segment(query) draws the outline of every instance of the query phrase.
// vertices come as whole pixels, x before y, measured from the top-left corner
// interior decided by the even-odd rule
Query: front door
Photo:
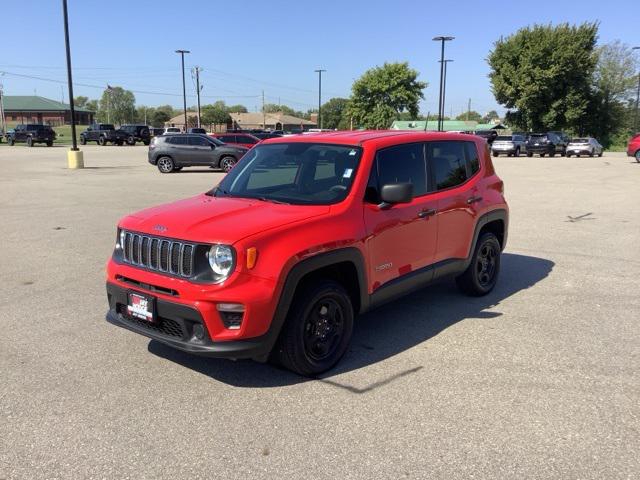
[[[428,194],[426,168],[423,143],[394,146],[378,151],[371,172],[364,210],[364,218],[367,235],[366,245],[369,257],[369,277],[371,281],[371,293],[388,282],[424,268],[432,263],[435,250],[437,237],[436,210],[437,202]],[[414,197],[411,203],[394,205],[383,210],[377,205],[381,202],[377,197],[383,185],[387,184],[411,182],[414,188]]]
[[[213,163],[212,144],[204,138],[196,136],[189,136],[188,140],[189,158],[189,163],[195,165],[212,165]]]

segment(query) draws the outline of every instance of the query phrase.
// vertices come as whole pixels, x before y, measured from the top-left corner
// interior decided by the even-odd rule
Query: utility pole
[[[195,74],[196,80],[197,102],[197,127],[200,128],[201,126],[201,112],[200,95],[201,89],[199,79],[199,74],[201,70],[199,66],[195,66],[193,70]]]
[[[433,38],[433,41],[441,41],[441,57],[440,64],[441,62],[440,77],[439,106],[438,121],[438,131],[442,130],[442,124],[444,113],[444,108],[443,93],[445,70],[444,56],[445,46],[445,42],[453,40],[456,37],[450,36],[438,36]]]
[[[469,98],[468,102],[468,106],[466,120],[469,121],[471,108],[471,98]]]
[[[447,71],[447,65],[449,62],[453,62],[453,60],[446,59],[448,60],[443,60],[444,70],[443,75],[443,79],[441,101],[442,102],[441,107],[441,112],[442,112],[440,124],[439,131],[442,131],[444,127],[444,119],[443,119],[445,112],[446,85]],[[451,111],[451,117],[452,115],[452,109]]]
[[[191,53],[187,50],[176,50],[175,53],[179,53],[181,56],[182,75],[183,93],[183,99],[184,121],[184,131],[186,132],[188,125],[187,111],[186,102],[186,88],[185,81],[184,58],[184,53]]]
[[[265,102],[265,97],[264,90],[262,90],[262,104],[263,122],[263,131],[266,127],[266,121]]]
[[[314,70],[319,76],[318,102],[318,126],[321,130],[322,129],[323,125],[321,113],[321,101],[322,97],[321,93],[322,85],[322,73],[327,71],[324,69],[316,69],[318,70]]]
[[[634,126],[634,132],[631,133],[637,133],[639,130],[639,126],[638,122],[639,118],[640,100],[640,71],[638,74],[638,85],[635,105]],[[631,49],[634,50],[640,50],[640,46],[636,46]]]
[[[68,22],[68,17],[67,0],[62,0],[65,41],[66,57],[69,97],[71,121],[72,150],[67,153],[68,168],[76,169],[76,168],[84,168],[83,156],[82,152],[77,148],[76,129],[76,121],[74,104],[71,59]]]
[[[4,112],[3,97],[3,86],[1,82],[0,84],[0,120],[2,123],[2,132],[5,133],[7,129],[6,126],[6,121]]]

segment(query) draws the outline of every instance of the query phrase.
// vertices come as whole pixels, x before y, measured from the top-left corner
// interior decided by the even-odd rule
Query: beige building
[[[254,113],[230,113],[232,120],[231,128],[238,129],[266,129],[291,131],[289,130],[316,128],[316,123],[311,121],[285,114],[281,112],[264,114],[258,112]]]
[[[165,122],[165,127],[176,127],[180,128],[184,130],[185,125],[184,118],[184,111]],[[187,111],[187,118],[188,124],[187,128],[197,127],[197,112],[193,111]]]

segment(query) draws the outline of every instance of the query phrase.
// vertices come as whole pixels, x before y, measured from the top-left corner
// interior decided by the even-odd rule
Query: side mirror
[[[395,183],[393,184],[387,184],[382,186],[380,194],[381,203],[379,205],[379,209],[389,209],[392,205],[400,203],[410,203],[413,198],[413,183]]]

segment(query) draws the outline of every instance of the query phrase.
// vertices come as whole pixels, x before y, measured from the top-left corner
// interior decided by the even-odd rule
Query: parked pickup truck
[[[49,125],[35,124],[24,124],[20,125],[17,125],[14,129],[7,132],[7,141],[9,145],[13,145],[16,143],[25,143],[30,147],[37,143],[43,143],[50,147],[52,146],[56,136],[55,132]]]
[[[332,368],[349,348],[355,316],[450,275],[456,278],[460,290],[477,297],[491,292],[498,279],[501,255],[507,241],[508,213],[502,181],[495,172],[487,144],[481,137],[449,133],[378,131],[345,132],[311,136],[287,137],[265,140],[247,152],[214,189],[187,199],[137,212],[123,218],[117,226],[114,251],[107,265],[108,322],[189,353],[217,357],[271,359],[300,374],[312,376]],[[402,328],[402,319],[395,319],[398,328]]]
[[[87,142],[94,141],[100,145],[103,146],[109,143],[121,146],[126,141],[129,135],[128,133],[120,129],[115,129],[114,124],[92,124],[85,131],[80,134],[80,143],[84,146]]]

